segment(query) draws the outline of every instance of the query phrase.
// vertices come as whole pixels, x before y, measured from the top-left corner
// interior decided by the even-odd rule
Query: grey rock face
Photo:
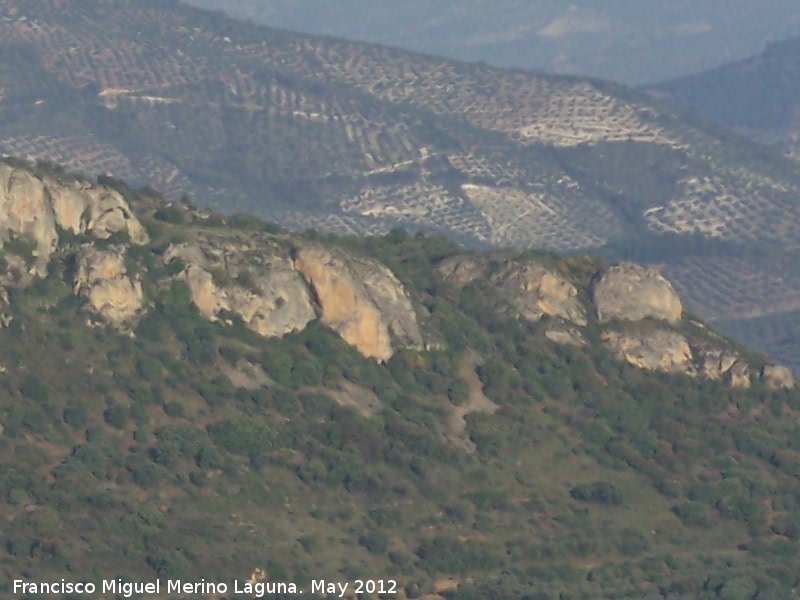
[[[578,297],[578,290],[568,279],[532,260],[511,260],[506,261],[498,271],[491,275],[490,280],[498,289],[501,295],[513,308],[517,316],[536,323],[545,316],[561,319],[582,327],[587,324],[586,311]],[[490,267],[484,258],[467,256],[447,259],[436,266],[437,270],[444,279],[463,286],[477,279],[486,277]]]
[[[539,321],[544,315],[560,318],[579,326],[587,325],[585,309],[578,298],[577,288],[564,277],[547,269],[538,263],[531,261],[511,261],[492,277],[492,281],[500,288],[503,295],[523,318],[535,322]]]
[[[180,259],[185,265],[181,275],[188,287],[193,302],[204,317],[215,320],[222,311],[228,311],[238,315],[249,328],[265,337],[279,337],[302,329],[316,317],[308,289],[302,278],[294,269],[291,258],[286,250],[274,244],[262,243],[251,246],[223,239],[211,238],[202,243],[171,245],[164,254],[163,260],[167,263]],[[224,281],[215,281],[214,273],[219,277]]]
[[[672,324],[678,323],[682,317],[683,307],[680,299],[670,283],[654,269],[630,263],[622,263],[607,269],[593,286],[593,299],[599,322],[605,323],[615,319],[630,321],[637,321],[647,318],[662,320]]]
[[[736,353],[717,349],[705,349],[700,352],[703,360],[701,375],[706,379],[715,380],[722,380],[731,387],[746,388],[750,386],[750,382],[749,366]]]
[[[678,333],[667,329],[657,329],[647,332],[631,332],[607,331],[602,334],[602,338],[607,347],[621,359],[636,367],[648,370],[672,373],[682,373],[693,376],[697,373],[692,362],[692,352],[688,342],[685,337]]]
[[[443,260],[436,266],[436,270],[443,279],[450,281],[459,286],[463,286],[475,280],[486,276],[487,267],[487,263],[485,259],[481,257],[458,256]]]

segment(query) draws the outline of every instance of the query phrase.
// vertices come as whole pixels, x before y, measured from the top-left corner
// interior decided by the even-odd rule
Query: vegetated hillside
[[[667,81],[650,87],[652,92],[711,120],[732,128],[763,142],[786,144],[791,154],[796,154],[800,127],[800,38],[794,38],[771,44],[760,54],[687,77]]]
[[[587,75],[635,84],[672,78],[706,69],[759,51],[766,43],[800,33],[800,13],[795,5],[779,0],[707,0],[702,3],[685,0],[649,5],[645,11],[637,0],[608,0],[604,2],[541,0],[534,3],[517,0],[499,0],[491,4],[473,0],[442,0],[432,3],[394,3],[347,0],[324,5],[312,0],[188,0],[188,4],[227,12],[232,16],[293,30],[379,43],[467,61],[485,61],[493,65]]]
[[[187,193],[197,204],[260,214],[286,227],[342,233],[384,233],[397,226],[440,232],[471,245],[570,250],[591,247],[612,258],[638,255],[653,247],[646,260],[660,265],[699,315],[722,322],[757,328],[764,322],[794,339],[797,329],[783,316],[799,310],[800,273],[785,257],[798,248],[800,172],[795,163],[736,136],[695,124],[655,104],[647,96],[613,84],[459,63],[386,48],[290,33],[241,23],[167,1],[1,1],[0,6],[0,88],[0,147],[10,154],[59,161],[84,172],[105,172],[177,197]],[[761,348],[798,367],[796,346],[761,329],[752,337]]]
[[[800,397],[790,373],[720,336],[685,313],[672,287],[657,272],[631,264],[609,265],[587,256],[468,252],[437,237],[402,233],[366,238],[292,234],[250,216],[223,217],[103,178],[95,182],[47,165],[0,162],[0,232],[2,236],[2,327],[0,331],[0,500],[3,512],[0,590],[8,593],[11,580],[180,580],[296,582],[309,598],[311,578],[339,582],[372,577],[398,581],[398,597],[447,598],[787,598],[796,593],[800,503]]]

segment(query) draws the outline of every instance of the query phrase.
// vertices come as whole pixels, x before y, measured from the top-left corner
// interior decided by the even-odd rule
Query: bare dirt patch
[[[372,417],[380,410],[381,406],[380,400],[375,392],[364,387],[356,384],[344,379],[339,382],[339,389],[335,390],[327,390],[328,395],[342,406],[350,406],[356,409],[365,417]]]
[[[226,363],[220,364],[220,369],[229,379],[232,384],[237,387],[252,390],[268,385],[273,382],[264,371],[260,365],[256,365],[246,361],[239,361],[235,367]]]

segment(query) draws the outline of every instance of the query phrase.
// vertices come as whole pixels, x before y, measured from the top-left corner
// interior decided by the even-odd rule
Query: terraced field
[[[667,252],[649,258],[664,266],[699,314],[710,319],[740,319],[797,309],[792,296],[797,288],[777,259],[800,245],[800,175],[797,164],[741,138],[693,123],[629,88],[598,81],[500,69],[418,55],[390,48],[290,33],[234,21],[169,2],[121,0],[0,0],[0,151],[33,159],[48,159],[91,173],[106,173],[223,210],[254,212],[291,228],[313,228],[340,233],[380,233],[398,226],[442,232],[471,245],[544,247],[562,251],[622,248],[680,234],[756,247],[766,239],[772,260],[733,263],[724,256]]]

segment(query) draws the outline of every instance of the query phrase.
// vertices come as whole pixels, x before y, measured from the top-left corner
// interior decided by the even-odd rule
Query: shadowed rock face
[[[481,257],[461,256],[458,256],[446,259],[437,264],[436,269],[439,274],[444,280],[449,281],[459,286],[464,286],[477,279],[485,278],[487,271],[487,264],[485,259]]]
[[[120,327],[134,320],[143,311],[143,291],[141,281],[128,277],[124,257],[125,249],[123,245],[103,252],[89,244],[82,246],[77,258],[77,269],[74,286],[76,295],[86,300],[89,310],[110,325]]]
[[[498,271],[491,275],[490,280],[498,289],[502,297],[512,306],[518,317],[537,323],[545,316],[561,319],[582,327],[587,324],[585,308],[579,300],[576,286],[567,279],[532,260],[508,260]],[[477,279],[487,276],[489,268],[486,260],[482,258],[466,257],[456,257],[442,261],[436,268],[443,278],[459,285],[465,285]]]
[[[395,351],[395,344],[399,347],[422,348],[422,337],[414,309],[409,296],[402,284],[388,268],[373,260],[352,256],[340,251],[315,245],[298,248],[295,258],[295,267],[305,278],[312,289],[319,306],[321,320],[335,331],[347,342],[357,348],[362,355],[380,360],[387,360]]]
[[[287,251],[276,245],[265,243],[250,247],[221,239],[212,239],[203,244],[182,244],[170,246],[164,254],[164,262],[181,259],[186,265],[181,275],[187,285],[193,302],[204,317],[215,320],[222,310],[237,314],[248,327],[260,335],[267,337],[281,336],[302,329],[316,317],[308,289],[302,277],[295,271]],[[224,283],[215,281],[212,272],[224,274],[229,281]]]
[[[534,322],[539,321],[544,315],[560,318],[580,326],[587,325],[585,309],[579,301],[577,288],[565,278],[532,261],[513,261],[491,278],[499,286],[504,296],[518,312],[520,316]]]
[[[670,283],[654,269],[630,263],[621,263],[607,269],[596,282],[593,289],[593,299],[598,319],[603,324],[615,319],[629,321],[636,321],[648,318],[662,320],[672,324],[678,323],[682,317],[683,307],[680,299]]]

